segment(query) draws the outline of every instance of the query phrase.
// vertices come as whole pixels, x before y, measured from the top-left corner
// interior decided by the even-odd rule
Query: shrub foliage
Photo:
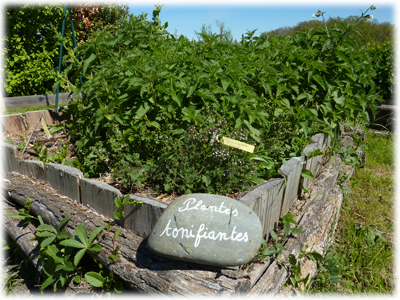
[[[249,32],[237,44],[222,40],[216,35],[203,34],[201,41],[190,41],[183,36],[177,38],[166,30],[168,24],[159,21],[160,6],[156,6],[151,22],[146,19],[146,15],[132,16],[123,22],[117,30],[109,29],[93,33],[89,41],[78,47],[77,51],[81,56],[77,57],[75,49],[70,49],[65,61],[70,66],[60,75],[65,83],[69,76],[83,75],[83,85],[69,83],[74,93],[83,93],[83,97],[69,107],[74,119],[67,127],[76,144],[86,176],[95,176],[110,170],[131,189],[140,174],[142,183],[151,184],[159,191],[228,193],[275,176],[277,167],[292,157],[300,155],[310,136],[317,132],[325,132],[334,137],[338,134],[340,125],[344,122],[361,123],[369,121],[367,107],[376,108],[375,100],[381,99],[373,79],[377,74],[370,61],[369,53],[354,33],[354,20],[339,22],[332,21],[332,27],[319,27],[312,31],[299,32],[295,37],[268,36],[265,40],[255,36],[255,31]],[[249,153],[223,145],[214,138],[218,135],[230,137],[255,146],[255,153]]]
[[[52,26],[61,32],[63,12],[63,3],[41,4],[34,4],[29,3],[19,6],[9,6],[5,8],[5,21],[6,27],[5,42],[5,88],[8,97],[47,94],[51,93],[53,85],[58,76],[55,71],[58,67],[60,40],[54,32]],[[83,42],[88,34],[93,31],[108,26],[116,26],[116,22],[127,14],[128,7],[114,4],[105,5],[84,5],[74,6],[73,14],[75,31],[78,42]],[[73,44],[71,23],[67,11],[65,26],[65,42],[70,48]]]

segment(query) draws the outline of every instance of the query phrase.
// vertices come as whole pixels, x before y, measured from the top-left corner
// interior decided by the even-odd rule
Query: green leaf
[[[180,128],[181,129],[175,129],[172,133],[172,135],[176,135],[181,134],[184,132],[184,129]]]
[[[35,235],[39,237],[55,237],[55,234],[53,232],[45,231],[37,231]]]
[[[306,187],[302,185],[301,188],[303,191],[311,195],[309,191]]]
[[[118,263],[119,257],[115,255],[111,255],[107,258],[115,264],[117,261]]]
[[[304,231],[300,230],[302,229],[296,228],[292,228],[291,231],[293,234],[304,234]]]
[[[276,241],[278,240],[278,237],[276,233],[271,229],[270,232],[271,237]]]
[[[56,245],[52,245],[48,247],[47,247],[46,251],[45,251],[48,255],[52,257],[57,264],[61,263],[61,264],[65,265],[64,260],[62,256],[62,254],[60,250],[58,249]]]
[[[325,91],[326,89],[326,85],[325,87],[324,79],[319,75],[314,75],[313,78]]]
[[[58,227],[58,232],[62,231],[67,224],[67,222],[72,218],[68,217],[64,217],[60,223]]]
[[[86,247],[85,249],[82,249],[78,251],[74,258],[74,265],[77,267],[79,263],[86,251]]]
[[[93,286],[98,287],[103,287],[104,281],[105,283],[105,278],[100,275],[100,274],[93,272],[87,272],[84,276],[87,282]]]
[[[94,240],[97,236],[99,234],[104,230],[104,227],[98,227],[94,230],[93,231],[90,236],[88,245],[92,244]]]
[[[211,178],[209,176],[203,175],[202,178],[203,182],[206,184],[207,188],[211,182]]]
[[[57,239],[61,240],[70,238],[70,234],[68,232],[64,231],[60,232],[57,236]]]
[[[57,234],[57,230],[52,226],[47,224],[42,224],[38,226],[37,229],[39,231],[44,231],[44,230],[52,232],[55,234]]]
[[[265,248],[267,249],[263,250],[262,254],[269,256],[274,254],[278,251],[277,250],[275,247],[271,247],[269,248]]]
[[[40,247],[43,248],[47,247],[49,245],[55,240],[56,236],[54,234],[54,236],[47,238],[41,242]]]
[[[116,240],[118,237],[120,233],[120,230],[122,229],[118,229],[115,234],[114,236],[114,240]]]
[[[297,261],[296,257],[292,254],[289,254],[289,262],[292,266],[296,265]]]
[[[60,242],[61,245],[69,247],[78,248],[85,248],[87,247],[80,242],[74,239],[70,239],[68,240],[64,240]]]
[[[101,251],[102,247],[101,246],[97,244],[94,244],[90,246],[89,249],[89,250],[98,252]]]
[[[205,100],[211,100],[217,102],[217,100],[214,95],[213,93],[208,90],[202,89],[201,89],[197,91],[196,94]]]
[[[118,208],[120,208],[122,203],[121,204],[121,199],[118,197],[117,196],[114,200],[115,206]]]
[[[311,171],[306,169],[302,169],[301,174],[301,176],[310,180],[314,180],[314,177]]]
[[[55,277],[54,279],[51,275],[51,277],[48,277],[42,284],[40,290],[42,291],[47,287],[52,284],[55,280]]]
[[[77,235],[79,239],[85,246],[85,247],[89,247],[87,246],[91,243],[88,243],[87,234],[87,233],[86,229],[84,225],[80,224],[81,225],[76,226],[75,230]]]

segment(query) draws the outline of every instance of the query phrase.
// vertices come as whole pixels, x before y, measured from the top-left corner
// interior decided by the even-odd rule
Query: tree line
[[[366,46],[369,43],[382,43],[387,40],[393,40],[395,32],[395,26],[389,22],[385,22],[379,23],[378,19],[372,19],[364,18],[355,25],[357,30],[360,35],[361,43]],[[300,22],[295,26],[292,27],[288,26],[281,27],[277,29],[266,32],[262,32],[259,37],[265,40],[264,36],[268,35],[277,36],[295,36],[297,32],[304,32],[307,28],[313,31],[317,30],[318,27],[325,27],[324,21],[316,19],[315,20],[305,21]],[[358,18],[358,16],[350,16],[347,18],[340,18],[342,17],[331,18],[326,21],[326,27],[333,27],[335,23],[342,22],[355,22]]]

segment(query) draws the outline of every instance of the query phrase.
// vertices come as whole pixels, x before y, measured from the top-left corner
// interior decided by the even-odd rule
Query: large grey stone
[[[181,260],[216,266],[234,266],[247,263],[256,255],[261,244],[262,236],[261,222],[253,210],[238,201],[227,197],[209,194],[192,194],[182,196],[175,200],[168,207],[157,222],[148,238],[147,245],[151,251],[161,256]]]

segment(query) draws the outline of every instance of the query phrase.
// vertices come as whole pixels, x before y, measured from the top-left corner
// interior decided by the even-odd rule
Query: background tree
[[[54,72],[58,65],[59,47],[60,43],[58,38],[51,28],[52,24],[61,33],[63,9],[63,2],[44,5],[27,4],[20,6],[8,6],[5,10],[5,18],[6,32],[4,41],[5,69],[5,79],[4,86],[7,97],[43,94],[52,93],[52,87],[57,78]],[[82,5],[73,7],[73,18],[78,42],[82,43],[87,40],[91,31],[100,29],[106,26],[118,26],[118,21],[125,18],[128,14],[128,7],[124,5],[111,4],[103,5]],[[67,12],[65,26],[65,42],[67,46],[73,47],[71,24]]]
[[[361,37],[361,42],[364,46],[368,43],[377,42],[382,43],[388,39],[393,39],[395,30],[394,25],[387,22],[380,23],[375,19],[371,20],[366,18],[359,20],[355,26],[356,30],[360,33]],[[291,27],[287,26],[266,32],[262,32],[259,37],[265,40],[264,35],[283,36],[295,36],[297,31],[305,31],[307,27],[313,31],[317,29],[314,27],[320,27],[325,26],[322,20],[314,19],[316,20],[304,21],[300,22],[295,26]],[[349,16],[348,18],[344,19],[340,17],[326,19],[326,23],[327,27],[332,27],[332,22],[355,21],[359,16]]]

